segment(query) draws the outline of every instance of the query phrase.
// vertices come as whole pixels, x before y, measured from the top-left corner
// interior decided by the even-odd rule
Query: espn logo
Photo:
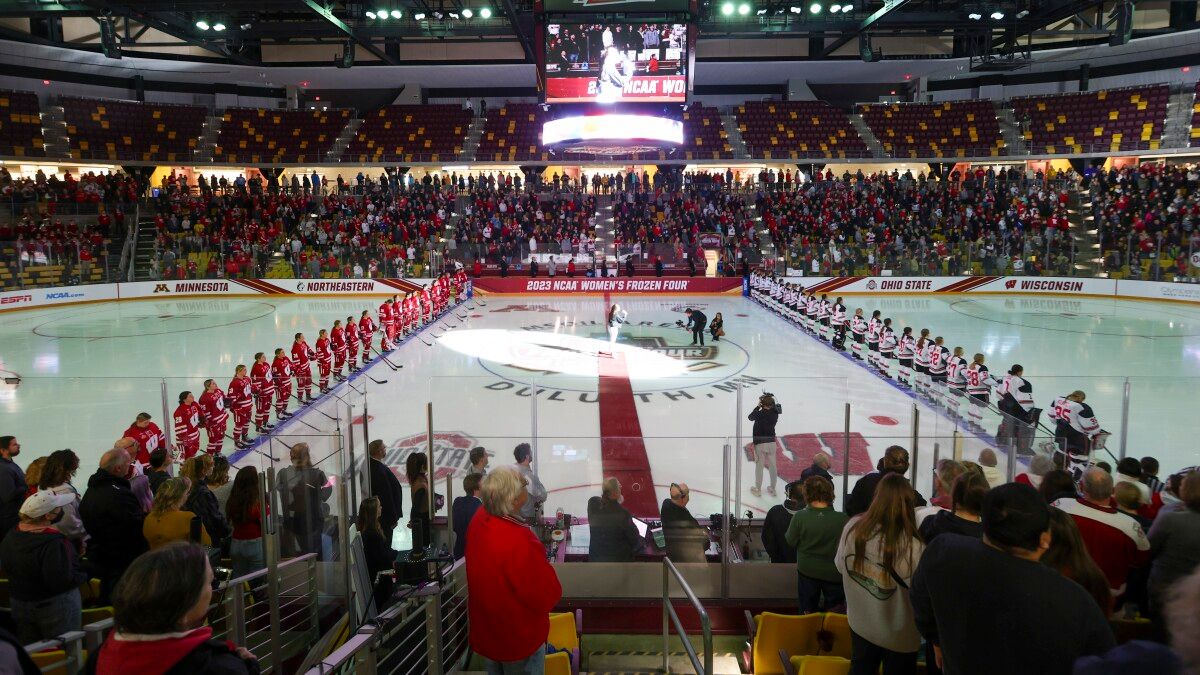
[[[9,296],[0,298],[0,305],[17,304],[27,302],[32,302],[32,294],[25,294],[23,295]]]

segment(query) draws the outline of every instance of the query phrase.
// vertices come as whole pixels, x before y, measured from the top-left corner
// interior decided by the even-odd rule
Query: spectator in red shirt
[[[483,508],[477,511],[467,531],[466,566],[471,599],[468,604],[471,648],[486,659],[489,672],[544,672],[544,648],[549,629],[548,614],[561,598],[562,589],[555,572],[547,561],[543,546],[518,515],[529,498],[526,481],[513,467],[504,466],[489,472],[481,485]]]
[[[1149,558],[1150,543],[1140,524],[1133,518],[1120,512],[1112,504],[1114,485],[1112,476],[1101,468],[1093,467],[1085,472],[1080,484],[1082,496],[1074,499],[1066,498],[1056,501],[1054,505],[1073,517],[1089,552],[1108,580],[1114,596],[1118,597],[1124,593],[1127,579],[1131,570],[1146,564]]]

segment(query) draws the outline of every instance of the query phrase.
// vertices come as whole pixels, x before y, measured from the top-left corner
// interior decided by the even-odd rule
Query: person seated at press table
[[[785,563],[796,564],[796,549],[786,542],[786,533],[795,514],[805,506],[805,500],[802,489],[803,480],[788,483],[784,489],[785,499],[782,504],[773,505],[765,517],[761,536],[764,548],[770,557],[772,563]]]
[[[705,551],[708,545],[708,536],[706,531],[691,514],[687,506],[690,500],[690,489],[686,483],[674,483],[670,486],[669,499],[664,500],[660,508],[664,536],[666,543],[668,557],[675,562],[706,562]]]
[[[622,505],[623,497],[619,481],[614,476],[605,479],[602,485],[602,495],[591,497],[588,503],[588,521],[590,533],[589,562],[630,562],[634,560],[634,555],[642,546],[643,540],[633,522],[632,515]]]
[[[465,557],[466,539],[467,531],[471,521],[482,502],[479,496],[481,483],[484,477],[483,473],[469,473],[462,481],[464,496],[456,497],[452,505],[452,522],[455,535],[454,556],[456,560]]]

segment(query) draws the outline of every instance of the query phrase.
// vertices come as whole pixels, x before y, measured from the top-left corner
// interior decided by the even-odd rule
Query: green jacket
[[[841,575],[835,567],[834,560],[841,534],[849,518],[846,514],[838,511],[832,507],[816,508],[810,506],[797,512],[792,518],[785,536],[788,545],[796,548],[797,571],[806,577],[826,581],[841,581]]]

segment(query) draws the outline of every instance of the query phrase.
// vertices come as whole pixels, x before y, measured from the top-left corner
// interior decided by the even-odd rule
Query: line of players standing
[[[296,333],[289,354],[281,347],[276,348],[270,361],[264,352],[256,353],[251,368],[239,363],[227,388],[222,390],[215,379],[204,380],[202,393],[198,398],[190,391],[181,392],[173,416],[176,460],[185,460],[199,453],[201,427],[207,432],[207,454],[221,454],[227,437],[240,449],[249,447],[252,441],[248,434],[252,418],[257,435],[268,433],[276,426],[269,421],[273,404],[277,423],[294,416],[287,409],[293,398],[302,407],[314,401],[311,362],[316,362],[318,371],[317,396],[329,391],[332,376],[334,385],[366,366],[372,357],[371,352],[384,356],[408,336],[446,311],[452,301],[459,302],[463,299],[468,276],[461,270],[454,275],[444,274],[422,289],[386,299],[378,308],[377,321],[364,309],[357,320],[352,316],[335,321],[331,329],[320,329],[314,346],[309,345],[303,333]],[[137,461],[145,466],[153,449],[167,446],[165,435],[147,413],[141,413],[125,435],[137,442]],[[228,418],[232,413],[234,422],[233,434],[228,434]],[[380,346],[373,346],[374,333],[380,332]]]
[[[1042,410],[1035,407],[1031,384],[1023,378],[1023,367],[1015,364],[1000,380],[991,375],[982,353],[975,353],[968,363],[962,347],[947,348],[942,336],[933,336],[927,327],[914,336],[912,327],[904,326],[897,335],[890,318],[882,317],[880,310],[874,310],[868,319],[860,307],[849,316],[840,296],[832,301],[797,284],[755,271],[750,280],[752,298],[831,345],[836,350],[845,352],[847,336],[851,337],[850,355],[870,365],[880,376],[891,380],[890,361],[896,361],[895,380],[931,402],[943,404],[953,416],[966,422],[971,429],[983,433],[983,412],[991,405],[991,392],[995,390],[1002,419],[996,438],[998,444],[1014,449],[1020,454],[1032,454],[1032,443]],[[1059,447],[1059,459],[1066,468],[1079,472],[1090,463],[1091,453],[1104,433],[1080,390],[1055,399],[1048,417],[1056,423],[1055,440]]]

